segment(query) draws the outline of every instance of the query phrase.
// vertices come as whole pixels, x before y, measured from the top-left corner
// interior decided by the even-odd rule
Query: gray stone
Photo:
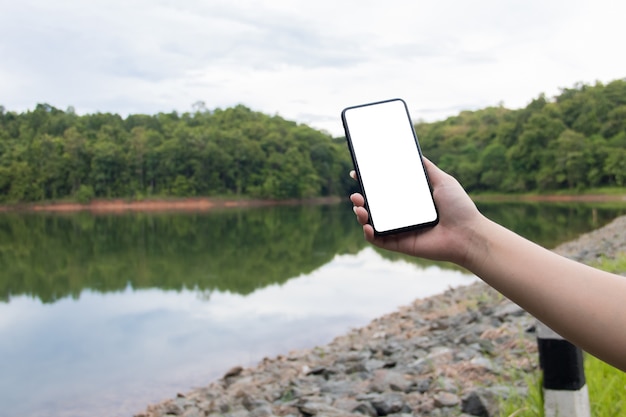
[[[373,371],[377,369],[383,368],[386,364],[387,362],[381,360],[375,359],[371,359],[367,361],[366,360],[365,367],[368,371]]]
[[[494,366],[492,361],[489,359],[483,356],[479,356],[472,359],[471,358],[470,364],[474,365],[475,366],[484,368],[490,371],[494,371]]]
[[[407,407],[402,394],[396,393],[386,393],[381,395],[377,398],[372,400],[371,404],[375,409],[379,416],[386,416],[390,414],[405,411]]]
[[[522,308],[515,304],[510,302],[499,307],[495,310],[494,315],[499,318],[502,319],[509,315],[517,317],[525,314],[525,312]]]
[[[261,406],[256,408],[250,412],[250,417],[269,417],[273,416],[273,412],[272,408],[268,405],[263,405]]]
[[[370,402],[361,402],[351,410],[352,412],[369,416],[374,417],[378,416],[378,412]]]
[[[409,391],[414,392],[424,393],[428,391],[430,389],[431,383],[432,382],[431,378],[421,378],[412,382],[411,386],[409,387]]]
[[[458,396],[452,393],[446,392],[440,392],[434,396],[434,402],[435,406],[439,408],[444,407],[453,407],[459,404],[461,400]]]
[[[205,413],[200,411],[197,407],[191,407],[187,409],[186,409],[184,413],[183,412],[182,417],[204,417],[205,415]]]
[[[321,387],[320,393],[330,393],[336,396],[351,396],[356,394],[356,389],[357,381],[340,379],[341,380],[330,380],[325,382]]]
[[[498,414],[497,399],[494,394],[484,389],[479,389],[470,392],[462,398],[461,407],[463,412],[474,416],[483,417],[493,417]]]
[[[240,375],[243,370],[243,367],[239,366],[235,366],[225,373],[223,377],[224,379],[232,377],[236,377],[236,376]]]
[[[353,412],[353,410],[361,404],[360,402],[352,398],[348,397],[342,397],[335,400],[332,404],[332,406],[338,409],[343,410],[349,412]]]
[[[346,373],[349,374],[357,373],[362,372],[368,372],[368,369],[365,363],[359,362],[350,366],[346,369]]]
[[[321,415],[336,414],[341,413],[341,410],[334,407],[330,405],[325,402],[319,401],[308,401],[298,407],[300,411],[304,414],[311,415]]]
[[[165,414],[170,415],[176,416],[180,416],[184,413],[184,409],[179,405],[174,402],[170,402],[165,405]]]
[[[370,385],[372,391],[381,393],[389,390],[407,392],[412,384],[405,376],[397,372],[384,369],[380,369],[375,372]]]

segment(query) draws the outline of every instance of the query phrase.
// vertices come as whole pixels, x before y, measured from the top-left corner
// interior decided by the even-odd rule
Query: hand
[[[442,171],[425,157],[424,161],[433,189],[434,200],[439,212],[439,222],[435,227],[385,236],[375,236],[372,226],[367,223],[369,214],[364,207],[364,198],[359,192],[350,196],[358,222],[362,225],[366,240],[379,247],[411,255],[430,259],[451,261],[463,265],[467,253],[467,249],[471,242],[474,228],[482,217],[474,204],[456,179]],[[349,174],[355,179],[356,175],[353,171]]]

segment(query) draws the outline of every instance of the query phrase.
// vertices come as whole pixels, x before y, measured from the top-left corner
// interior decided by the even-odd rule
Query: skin
[[[624,277],[596,269],[561,256],[539,246],[490,220],[481,214],[456,179],[441,170],[425,158],[425,164],[433,189],[433,195],[439,211],[439,224],[431,228],[388,236],[375,236],[372,227],[368,223],[368,213],[364,206],[364,197],[357,193],[350,196],[358,222],[362,225],[365,239],[378,247],[419,257],[453,262],[467,269],[530,313],[566,339],[593,355],[626,372],[626,281]],[[350,175],[355,178],[354,170]]]

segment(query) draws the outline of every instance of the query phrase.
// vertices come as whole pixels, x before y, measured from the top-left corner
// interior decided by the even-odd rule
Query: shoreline
[[[95,200],[85,204],[74,202],[60,202],[34,203],[10,205],[0,205],[0,212],[47,212],[62,213],[89,212],[95,214],[133,212],[201,212],[218,209],[270,207],[277,206],[289,206],[305,204],[334,204],[343,200],[337,196],[322,197],[299,199],[291,199],[279,200],[220,198],[203,197],[172,199],[148,199],[139,201],[119,199],[103,200]]]
[[[120,198],[114,199],[95,199],[88,203],[53,201],[37,203],[0,204],[0,212],[51,212],[60,213],[89,212],[94,214],[130,212],[202,212],[217,209],[267,207],[278,206],[290,206],[302,204],[335,204],[349,199],[338,196],[276,200],[268,199],[215,197],[162,198],[134,200]],[[626,195],[602,194],[578,195],[500,195],[480,195],[472,196],[472,199],[478,202],[517,202],[580,202],[597,203],[626,202]]]
[[[256,365],[248,368],[234,366],[219,379],[187,393],[178,393],[174,398],[149,406],[134,417],[199,416],[343,416],[418,415],[442,417],[464,415],[498,415],[499,400],[508,395],[527,395],[525,375],[539,370],[534,318],[481,281],[471,285],[448,290],[442,294],[418,300],[391,313],[375,319],[366,326],[352,330],[325,345],[264,359]],[[553,249],[557,253],[588,264],[602,258],[613,258],[626,253],[626,216],[621,216],[601,228],[582,235]]]
[[[590,203],[597,202],[601,203],[622,202],[626,203],[626,195],[612,194],[599,194],[577,195],[572,194],[568,195],[551,194],[547,195],[482,195],[471,195],[472,201],[483,202],[514,202],[518,201],[523,202],[546,202],[550,203],[569,202],[573,202]]]

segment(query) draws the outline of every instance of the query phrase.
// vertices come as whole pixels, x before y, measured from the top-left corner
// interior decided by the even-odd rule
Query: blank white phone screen
[[[343,113],[344,125],[351,144],[361,183],[369,209],[372,224],[376,232],[382,233],[414,226],[437,222],[437,213],[427,179],[413,127],[404,101],[397,99],[389,101],[348,108]]]

